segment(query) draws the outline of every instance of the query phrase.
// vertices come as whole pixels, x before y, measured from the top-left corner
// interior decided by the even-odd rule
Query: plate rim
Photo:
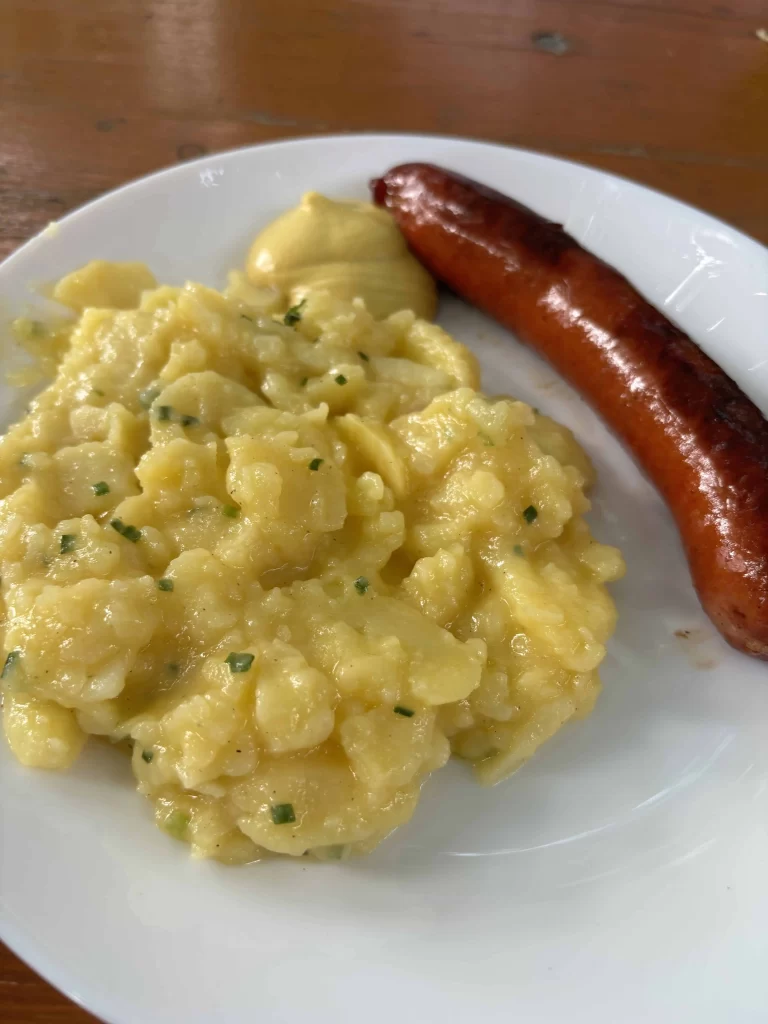
[[[230,160],[245,152],[328,142],[364,142],[368,140],[390,139],[394,142],[404,139],[431,142],[452,142],[470,146],[514,153],[576,168],[602,178],[612,179],[644,192],[652,194],[727,228],[742,240],[758,247],[768,258],[768,243],[764,243],[740,228],[700,207],[627,176],[604,170],[581,161],[531,148],[464,136],[438,133],[368,131],[364,132],[339,132],[302,135],[233,147],[199,156],[190,160],[167,165],[122,183],[70,210],[63,216],[54,220],[23,242],[0,262],[0,274],[21,256],[40,242],[44,242],[51,225],[62,226],[125,191],[140,187],[151,180],[170,178],[186,169],[202,167],[214,160]]]

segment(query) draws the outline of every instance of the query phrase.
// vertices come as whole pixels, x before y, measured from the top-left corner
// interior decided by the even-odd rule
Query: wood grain
[[[70,209],[127,180],[175,162],[220,149],[296,135],[369,130],[441,132],[489,139],[559,154],[636,179],[701,207],[768,243],[768,47],[755,33],[768,25],[766,0],[336,0],[0,0],[0,257]],[[92,1021],[32,974],[10,952],[0,949],[0,1019],[6,1024]]]

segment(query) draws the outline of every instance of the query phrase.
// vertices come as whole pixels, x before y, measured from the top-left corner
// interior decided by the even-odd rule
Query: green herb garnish
[[[359,576],[354,582],[354,586],[358,593],[362,595],[366,593],[369,587],[369,580],[363,576]]]
[[[60,543],[60,553],[63,554],[69,553],[73,551],[75,547],[77,535],[65,534],[61,536]]]
[[[177,662],[172,662],[167,664],[167,670],[173,675],[177,675],[180,670],[180,666]]]
[[[148,764],[152,762],[154,754],[152,750],[143,749],[141,755],[141,757],[144,762]]]
[[[301,320],[304,306],[306,305],[306,299],[302,299],[299,303],[289,308],[285,314],[283,320],[284,324],[288,326],[293,326]]]
[[[224,661],[229,665],[231,673],[241,673],[249,670],[254,660],[254,655],[249,653],[241,653],[231,652]]]
[[[524,550],[521,544],[515,544],[513,548],[514,553],[519,556],[524,556]]]
[[[160,421],[170,421],[173,411],[171,406],[164,405],[157,408],[157,419]]]
[[[415,713],[414,710],[397,704],[394,708],[395,713],[408,718],[413,717]]]
[[[335,377],[335,382],[339,385],[344,385],[348,382],[346,377],[342,374],[340,374]]]
[[[321,458],[313,458],[308,465],[309,469],[313,471],[318,471],[324,460]]]
[[[223,515],[230,518],[237,518],[239,514],[239,508],[233,505],[223,505],[221,510]]]
[[[165,820],[163,824],[164,829],[173,837],[179,839],[183,838],[190,823],[190,816],[180,811],[173,811]]]
[[[138,542],[142,536],[141,530],[132,525],[125,524],[119,519],[112,519],[109,524],[126,539],[134,543]]]
[[[271,805],[271,814],[272,820],[275,825],[294,823],[296,820],[294,809],[291,803]]]
[[[253,318],[242,313],[240,314],[241,318],[245,319],[250,322],[253,322]]]
[[[364,352],[362,351],[358,351],[358,355],[363,361],[368,362],[370,361],[370,357]]]
[[[169,592],[173,591],[174,587],[174,581],[169,578],[162,578],[157,581],[157,585],[158,589],[165,592]]]
[[[102,390],[97,388],[92,388],[91,393],[99,397],[104,397],[106,393]]]
[[[303,377],[300,382],[300,386],[302,387],[306,386],[309,380],[309,378],[307,377]]]
[[[110,488],[108,484],[103,481],[92,484],[92,490],[96,496],[104,496],[110,492]]]
[[[185,414],[180,417],[181,426],[185,427],[194,426],[198,426],[200,423],[199,417],[192,415]]]
[[[14,650],[9,652],[6,658],[0,678],[6,678],[13,670],[18,663],[21,657],[21,652],[18,650]]]
[[[535,506],[529,505],[523,512],[523,516],[525,520],[528,524],[532,524],[536,519],[538,515],[538,512]]]

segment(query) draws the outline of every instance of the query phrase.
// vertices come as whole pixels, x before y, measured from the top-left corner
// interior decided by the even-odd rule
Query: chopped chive
[[[294,809],[291,803],[271,805],[271,814],[272,820],[275,825],[294,823],[296,820]]]
[[[173,591],[174,587],[174,581],[169,578],[162,578],[157,581],[157,585],[158,589],[165,592],[169,592]]]
[[[528,524],[532,524],[536,519],[538,515],[538,512],[535,506],[529,505],[523,512],[523,516],[525,520]]]
[[[231,652],[224,661],[229,665],[231,673],[241,673],[249,670],[254,660],[254,655],[249,653],[241,653]]]
[[[358,593],[362,595],[366,593],[369,587],[369,580],[363,576],[359,576],[354,582],[354,586]]]
[[[415,713],[414,710],[397,704],[394,708],[395,713],[408,718],[413,717]]]
[[[97,388],[92,388],[91,393],[91,394],[95,395],[99,397],[104,397],[106,393],[102,390]]]
[[[515,544],[513,548],[514,553],[519,556],[524,556],[524,550],[521,544]]]
[[[364,352],[362,351],[358,351],[358,355],[363,361],[368,362],[370,361],[370,357]]]
[[[299,303],[289,308],[285,314],[283,320],[284,324],[288,326],[293,326],[301,320],[303,309],[306,304],[306,299],[302,299]]]
[[[197,426],[201,423],[197,416],[185,414],[180,417],[181,426],[186,427],[193,426]]]
[[[325,461],[321,458],[313,458],[308,465],[309,469],[313,471],[317,471],[323,463]]]
[[[172,411],[173,411],[171,406],[164,405],[157,408],[157,419],[161,421],[166,421],[170,420],[172,415]]]
[[[160,389],[156,387],[149,387],[142,390],[139,394],[139,402],[142,407],[148,410],[160,393]]]
[[[171,662],[166,665],[168,671],[173,675],[177,675],[180,670],[180,665],[175,662]]]
[[[335,377],[335,382],[339,385],[344,385],[348,382],[346,377],[342,374],[340,374]]]
[[[119,519],[112,519],[109,524],[126,539],[134,543],[141,539],[142,535],[141,530],[132,525],[125,524]]]
[[[104,496],[110,492],[110,488],[108,484],[103,481],[92,484],[92,490],[96,496]]]
[[[250,322],[253,322],[253,318],[242,313],[240,314],[241,318],[245,319]]]
[[[63,554],[69,553],[74,550],[77,539],[77,535],[67,534],[62,534],[60,541],[60,553]]]
[[[306,386],[309,380],[309,378],[307,377],[303,377],[300,382],[300,386],[302,387]]]
[[[152,762],[154,754],[152,750],[143,749],[141,755],[141,757],[144,762],[148,764]]]
[[[179,839],[183,838],[190,823],[190,816],[180,811],[173,811],[165,820],[163,824],[164,829],[173,837]]]
[[[0,678],[6,678],[13,670],[20,660],[21,654],[20,650],[15,650],[8,652]]]
[[[486,434],[481,431],[478,435],[483,442],[485,446],[495,446],[493,440]]]
[[[235,505],[223,505],[221,510],[223,515],[230,518],[237,518],[239,514],[239,509]]]

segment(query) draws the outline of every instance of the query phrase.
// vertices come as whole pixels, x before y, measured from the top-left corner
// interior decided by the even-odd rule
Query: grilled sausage
[[[696,589],[705,611],[728,642],[740,650],[768,660],[768,425],[761,412],[695,343],[647,302],[620,273],[584,249],[561,228],[509,198],[458,175],[428,164],[406,164],[395,168],[372,183],[373,198],[392,212],[413,252],[433,274],[468,301],[483,309],[541,354],[577,388],[624,441],[665,498],[679,527]]]

